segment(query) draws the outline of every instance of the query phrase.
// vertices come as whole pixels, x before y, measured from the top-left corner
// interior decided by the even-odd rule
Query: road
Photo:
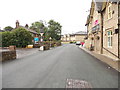
[[[92,85],[93,88],[117,88],[118,86],[118,72],[111,68],[108,68],[109,66],[103,63],[87,53],[79,48],[78,47],[78,46],[71,44],[67,44],[53,49],[51,50],[41,52],[41,51],[28,56],[11,61],[3,63],[2,68],[2,72],[3,78],[2,76],[3,81],[3,85],[2,83],[3,88],[65,88],[66,83],[66,79],[71,79],[84,80],[88,82]]]

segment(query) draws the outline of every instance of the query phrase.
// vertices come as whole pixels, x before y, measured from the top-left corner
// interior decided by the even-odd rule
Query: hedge
[[[18,28],[10,32],[9,31],[3,32],[2,33],[2,47],[7,47],[11,45],[15,45],[17,47],[27,47],[25,46],[32,43],[33,36],[32,38],[32,34],[31,36],[30,32],[23,28]]]

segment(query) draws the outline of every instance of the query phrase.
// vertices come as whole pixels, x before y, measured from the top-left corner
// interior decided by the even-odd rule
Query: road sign
[[[39,39],[40,38],[36,37],[35,36],[34,41],[39,41]]]

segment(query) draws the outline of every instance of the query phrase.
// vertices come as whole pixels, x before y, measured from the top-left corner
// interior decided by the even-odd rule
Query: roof
[[[88,33],[84,31],[78,31],[80,32],[76,32],[75,35],[78,34],[82,35],[86,35]]]
[[[32,33],[37,34],[39,34],[37,32],[32,30],[32,29],[27,28],[23,26],[18,26],[21,27]]]
[[[103,2],[97,2],[100,0],[95,0],[95,4],[97,9],[97,11],[102,11],[102,8]]]
[[[24,28],[32,33],[37,34],[39,34],[35,31],[34,31],[31,29],[24,27]]]
[[[0,32],[4,32],[4,30],[0,30]]]

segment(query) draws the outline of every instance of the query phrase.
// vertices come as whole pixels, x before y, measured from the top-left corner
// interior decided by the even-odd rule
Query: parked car
[[[77,40],[76,45],[81,45],[81,43],[82,42],[78,41]]]

